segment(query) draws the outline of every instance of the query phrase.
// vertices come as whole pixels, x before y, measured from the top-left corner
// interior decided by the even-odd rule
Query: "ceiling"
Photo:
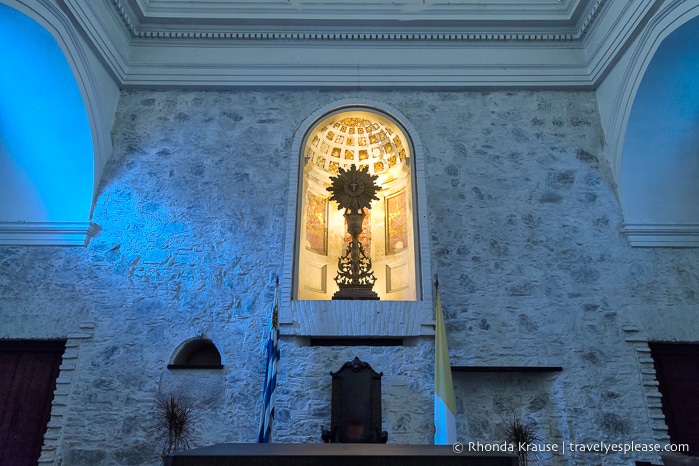
[[[60,0],[122,87],[346,87],[359,88],[413,87],[444,88],[513,87],[594,88],[634,34],[662,0],[636,0],[632,3],[607,0],[499,0],[491,1],[393,0],[284,0],[92,0]]]

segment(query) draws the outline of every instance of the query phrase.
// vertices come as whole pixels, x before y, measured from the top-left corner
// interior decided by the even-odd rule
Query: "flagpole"
[[[456,407],[446,334],[441,302],[438,280],[435,276],[436,292],[435,315],[435,378],[434,401],[434,419],[435,429],[434,444],[453,444],[457,442],[455,417]]]

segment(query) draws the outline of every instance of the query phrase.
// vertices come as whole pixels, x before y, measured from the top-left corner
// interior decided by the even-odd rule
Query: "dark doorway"
[[[689,444],[688,455],[699,456],[699,344],[661,343],[649,343],[653,359],[660,392],[662,396],[662,407],[672,444]]]
[[[36,465],[40,455],[44,437],[50,417],[51,407],[60,365],[65,348],[65,341],[0,340],[0,464],[11,464],[17,466]]]

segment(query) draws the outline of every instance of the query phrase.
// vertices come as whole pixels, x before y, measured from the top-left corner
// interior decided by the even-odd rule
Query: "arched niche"
[[[699,240],[699,162],[699,52],[699,16],[684,23],[665,38],[657,49],[645,72],[635,97],[627,125],[622,154],[620,188],[626,223],[625,229],[633,244],[643,246],[699,246]]]
[[[416,130],[405,117],[385,104],[366,100],[350,100],[327,105],[310,115],[299,127],[294,141],[286,225],[284,265],[280,306],[280,327],[283,334],[310,336],[348,336],[352,337],[415,336],[432,332],[432,290],[430,277],[424,161],[424,152]],[[329,180],[338,166],[347,167],[350,163],[365,166],[376,176],[381,187],[380,198],[372,207],[365,232],[370,235],[373,266],[377,280],[374,291],[380,296],[380,301],[352,301],[332,300],[338,257],[344,246],[345,233],[343,213],[327,201]],[[394,222],[410,231],[402,234],[387,230],[387,223]],[[324,226],[313,231],[311,215],[317,215]]]
[[[301,300],[329,300],[339,289],[334,279],[338,270],[338,258],[346,253],[350,241],[343,209],[330,199],[331,177],[336,176],[340,168],[347,170],[353,166],[374,176],[379,189],[376,194],[378,198],[366,212],[360,241],[365,251],[372,261],[372,270],[377,280],[372,289],[381,300],[410,301],[417,299],[419,265],[416,261],[417,240],[413,190],[412,147],[404,129],[386,115],[365,107],[341,109],[324,116],[313,125],[303,140],[297,209],[297,231],[293,298]]]
[[[220,353],[213,342],[209,338],[197,337],[188,340],[179,345],[174,352],[168,365],[168,369],[219,369],[223,368]]]
[[[658,8],[635,40],[597,89],[599,108],[605,132],[606,154],[610,162],[625,220],[622,230],[632,246],[667,246],[686,247],[699,245],[699,224],[696,219],[696,211],[692,207],[695,189],[687,184],[695,177],[695,165],[681,145],[697,145],[691,140],[693,132],[677,133],[681,126],[692,124],[685,111],[697,103],[691,95],[696,89],[696,63],[696,19],[699,15],[699,5],[694,2],[667,2]],[[684,99],[682,89],[689,90],[688,99],[678,107],[678,103]]]
[[[63,12],[50,2],[10,0],[0,6],[0,46],[6,52],[0,65],[0,142],[0,183],[5,187],[0,192],[0,244],[81,245],[85,244],[95,190],[103,167],[111,151],[110,131],[113,117],[108,116],[115,108],[118,90],[114,81],[106,76],[97,77],[98,62]]]

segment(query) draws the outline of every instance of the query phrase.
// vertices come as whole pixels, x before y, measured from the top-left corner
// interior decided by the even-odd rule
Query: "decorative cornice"
[[[699,246],[699,224],[632,224],[626,223],[621,225],[621,231],[627,238],[631,246],[636,247],[695,247]]]
[[[577,35],[579,40],[580,39],[584,38],[587,33],[598,16],[602,8],[607,1],[608,0],[596,0],[585,19],[582,23],[579,30]]]
[[[528,42],[541,41],[558,42],[579,40],[578,34],[540,34],[464,33],[455,34],[447,33],[300,33],[294,32],[286,33],[264,32],[195,32],[137,31],[134,38],[143,39],[218,39],[246,41],[331,41],[384,42],[471,42],[494,41],[523,41]]]
[[[409,0],[368,2],[362,11],[369,19],[360,22],[355,16],[342,16],[349,6],[328,0],[329,10],[320,9],[321,3],[302,0],[262,2],[239,0],[201,2],[201,8],[183,0],[104,0],[86,3],[79,0],[60,0],[67,4],[123,88],[163,87],[214,88],[310,88],[406,88],[415,87],[437,89],[516,88],[593,89],[646,19],[643,13],[662,0],[639,0],[627,3],[608,0],[537,0],[487,3],[428,0],[417,11],[404,8]],[[95,5],[89,11],[77,5]]]
[[[61,246],[83,246],[85,243],[90,222],[0,222],[0,245],[38,245]]]
[[[138,24],[122,0],[111,0],[112,4],[129,32],[134,39],[197,40],[260,41],[303,41],[342,42],[349,41],[372,42],[492,42],[563,42],[578,41],[583,38],[608,0],[596,0],[579,26],[577,30],[573,27],[570,32],[520,32],[516,33],[506,32],[469,32],[465,33],[443,32],[384,32],[368,33],[346,32],[309,32],[287,31],[281,32],[265,31],[222,31],[167,30],[147,29]]]
[[[122,21],[129,32],[133,37],[138,37],[138,32],[136,26],[132,20],[130,15],[125,8],[121,0],[111,0],[112,5],[113,5]]]

